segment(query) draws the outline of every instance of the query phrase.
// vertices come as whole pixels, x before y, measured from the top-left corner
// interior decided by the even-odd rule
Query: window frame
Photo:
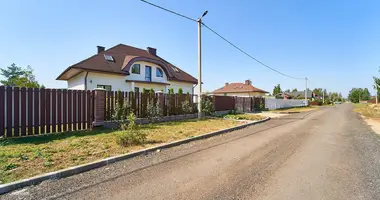
[[[131,73],[136,74],[141,74],[141,65],[139,64],[133,64],[131,69]],[[137,66],[138,66],[138,73],[136,72],[134,72],[134,67]]]
[[[163,70],[159,68],[156,68],[156,77],[159,77],[163,78],[164,77],[163,74]],[[161,73],[160,77],[158,74],[159,71]]]
[[[102,88],[106,90],[107,91],[112,91],[112,85],[105,85],[97,84],[97,88]],[[108,87],[109,89],[110,90],[107,89]]]

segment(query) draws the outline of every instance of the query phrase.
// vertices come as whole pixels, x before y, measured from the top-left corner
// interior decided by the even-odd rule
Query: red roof
[[[221,93],[236,93],[255,92],[264,93],[268,93],[268,92],[261,89],[255,87],[250,84],[244,83],[226,83],[226,85],[225,86],[214,91],[212,93],[216,94]]]
[[[158,56],[150,53],[146,50],[137,48],[123,44],[119,44],[82,61],[69,67],[57,77],[57,80],[67,80],[79,73],[83,71],[95,71],[101,73],[109,73],[123,75],[129,75],[129,69],[133,62],[140,61],[146,61],[155,63],[162,67],[167,75],[169,80],[176,81],[195,83],[197,83],[197,79],[175,66]],[[105,54],[113,57],[114,61],[115,62],[107,61],[104,56]],[[76,73],[69,73],[70,70],[74,71]],[[179,70],[175,72],[175,68]]]

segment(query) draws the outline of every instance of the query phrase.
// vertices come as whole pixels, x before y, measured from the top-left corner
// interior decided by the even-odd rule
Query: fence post
[[[96,88],[95,90],[94,101],[94,116],[93,127],[102,126],[104,125],[105,107],[105,97],[106,93],[105,89],[100,88]]]

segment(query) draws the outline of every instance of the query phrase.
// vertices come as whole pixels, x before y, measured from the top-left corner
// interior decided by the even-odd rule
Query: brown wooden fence
[[[114,91],[106,91],[105,114],[104,119],[107,121],[112,120],[113,115],[118,102],[122,101],[127,104],[130,105],[131,109],[138,118],[143,118],[147,116],[147,108],[148,102],[153,102],[155,106],[158,102],[162,110],[164,116],[177,115],[184,114],[182,107],[182,103],[188,100],[193,107],[193,113],[197,112],[196,111],[196,107],[194,103],[194,98],[196,98],[196,95],[180,94],[162,94],[158,93],[154,94],[146,93],[142,93]]]
[[[213,96],[213,100],[214,110],[217,111],[235,110],[239,112],[251,112],[257,110],[259,110],[265,107],[265,99],[261,97],[244,97],[224,96]]]
[[[35,135],[40,135],[49,133],[53,133],[69,131],[82,130],[91,128],[93,119],[93,91],[72,90],[60,89],[29,88],[9,87],[0,86],[0,137],[15,137]]]

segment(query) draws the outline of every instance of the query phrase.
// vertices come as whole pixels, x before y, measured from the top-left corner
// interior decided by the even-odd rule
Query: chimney
[[[247,85],[251,85],[251,81],[249,80],[245,80],[245,84]]]
[[[148,54],[149,53],[153,55],[156,56],[157,50],[157,49],[151,47],[147,47]]]
[[[105,47],[101,46],[97,46],[97,52],[98,54],[104,51],[105,51]]]
[[[226,86],[230,83],[226,82],[225,85]]]

